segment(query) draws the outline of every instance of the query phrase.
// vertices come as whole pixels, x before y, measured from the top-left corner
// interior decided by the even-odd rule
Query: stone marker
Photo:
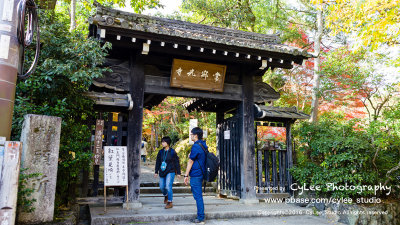
[[[21,141],[23,144],[21,163],[21,168],[28,168],[27,173],[41,173],[40,177],[36,177],[28,184],[35,190],[31,197],[37,200],[31,205],[36,209],[30,213],[20,212],[18,221],[24,223],[37,223],[53,221],[54,211],[54,205],[56,186],[58,161],[61,129],[61,118],[57,117],[38,115],[29,114],[24,116],[24,122],[21,135]]]

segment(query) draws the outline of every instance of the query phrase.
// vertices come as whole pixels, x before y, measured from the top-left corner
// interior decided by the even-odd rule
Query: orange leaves
[[[260,126],[258,127],[257,128],[257,134],[258,140],[264,141],[271,140],[283,142],[287,141],[286,140],[286,129],[283,127],[274,127],[264,126]]]

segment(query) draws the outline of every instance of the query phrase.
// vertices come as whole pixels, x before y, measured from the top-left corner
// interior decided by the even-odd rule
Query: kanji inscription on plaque
[[[170,85],[172,87],[192,89],[210,91],[219,92],[223,92],[224,83],[226,70],[226,66],[222,65],[191,61],[178,59],[174,59],[172,67]]]

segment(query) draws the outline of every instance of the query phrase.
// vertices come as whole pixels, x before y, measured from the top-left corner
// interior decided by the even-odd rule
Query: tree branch
[[[388,185],[387,184],[391,179],[392,181],[392,179],[389,175],[395,171],[399,170],[400,168],[400,160],[398,164],[397,165],[397,166],[394,167],[387,172],[386,175],[387,178],[384,184],[384,185]]]

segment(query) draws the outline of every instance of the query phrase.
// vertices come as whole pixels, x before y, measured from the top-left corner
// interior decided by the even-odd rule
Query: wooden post
[[[264,150],[264,160],[265,176],[265,183],[264,187],[267,187],[267,193],[269,193],[271,192],[269,188],[270,188],[270,168],[269,164],[270,154],[271,151],[268,149],[266,150]]]
[[[258,146],[258,132],[257,134],[259,122],[256,122],[255,125],[255,145],[257,156],[257,182],[257,187],[260,188],[262,187],[262,177],[263,179],[262,170],[262,151]],[[258,193],[262,193],[264,191],[260,191],[260,189],[259,188]]]
[[[221,152],[221,148],[223,140],[223,131],[221,127],[224,119],[224,113],[220,111],[217,111],[216,114],[216,129],[217,145],[216,143],[217,149],[217,155],[219,159],[221,165]],[[220,167],[218,171],[218,178],[217,183],[218,187],[218,191],[220,191],[222,187],[221,182],[221,166]]]
[[[235,119],[236,123],[235,124],[235,128],[233,134],[235,146],[235,163],[236,173],[235,171],[236,177],[236,186],[235,188],[236,192],[236,196],[240,196],[240,192],[241,188],[240,186],[241,182],[240,172],[241,173],[240,154],[240,142],[239,144],[240,139],[240,135],[239,124],[237,119]]]
[[[293,166],[293,160],[292,143],[291,126],[291,122],[287,122],[285,123],[286,127],[286,136],[287,154],[287,175],[288,189],[289,193],[293,193],[292,192],[290,189],[290,187],[292,183],[292,177],[289,171]]]
[[[143,207],[139,201],[140,187],[140,150],[142,138],[143,105],[144,99],[144,86],[145,82],[144,65],[144,61],[143,56],[139,55],[135,57],[131,54],[130,63],[130,94],[131,92],[134,108],[129,112],[128,121],[128,141],[127,145],[128,149],[128,183],[129,189],[128,194],[129,206],[128,203],[124,204],[124,208],[136,208]]]
[[[284,155],[282,149],[279,148],[278,152],[279,164],[279,192],[281,193],[283,192],[284,184],[285,183],[284,180]]]
[[[262,152],[263,151],[259,150],[257,152],[257,168],[258,178],[258,182],[257,187],[260,188],[258,192],[258,193],[262,193],[264,191],[260,191],[262,186],[263,186],[262,183],[262,177],[263,179],[262,170]]]
[[[242,101],[239,105],[240,137],[240,146],[241,151],[240,160],[242,166],[241,173],[241,198],[242,202],[247,203],[258,203],[258,202],[254,188],[256,184],[255,167],[255,146],[254,139],[255,141],[254,128],[254,105],[253,74],[247,74],[245,68],[242,68],[241,75],[243,86],[242,85],[243,91]]]
[[[15,224],[16,215],[17,199],[19,176],[21,155],[22,149],[22,144],[19,142],[13,142],[7,141],[4,146],[0,146],[0,224],[8,224],[12,225]],[[6,141],[4,139],[2,142]]]
[[[276,154],[276,149],[274,144],[274,149],[272,151],[272,173],[273,189],[274,194],[276,191],[277,185],[278,187],[277,176],[277,168],[276,157],[277,159]]]
[[[106,200],[107,196],[106,189],[106,185],[104,185],[104,212],[106,212],[106,202],[107,198]]]

